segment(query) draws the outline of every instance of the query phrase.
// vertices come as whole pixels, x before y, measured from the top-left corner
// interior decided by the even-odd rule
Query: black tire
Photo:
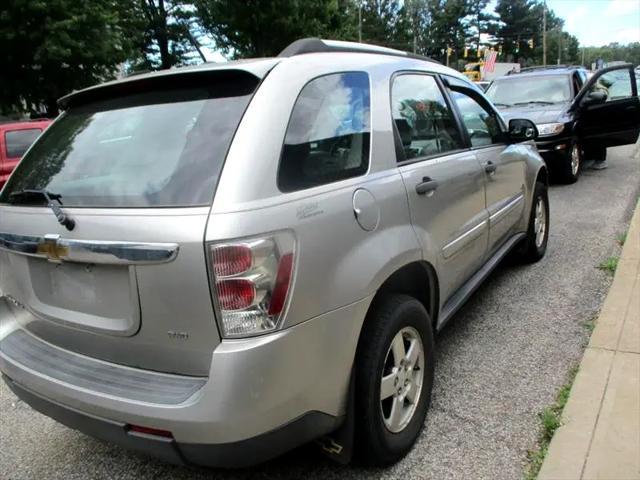
[[[581,172],[584,155],[581,146],[578,141],[574,139],[570,144],[569,148],[562,157],[560,162],[557,166],[557,176],[559,181],[564,184],[574,184],[578,179]],[[574,162],[574,156],[577,163],[577,168]]]
[[[434,343],[430,317],[422,304],[414,298],[406,295],[391,294],[375,301],[367,317],[360,339],[356,356],[355,424],[356,456],[361,463],[371,466],[382,466],[391,464],[402,458],[410,451],[423,427],[426,414],[430,403],[434,372]],[[404,327],[411,327],[421,338],[424,354],[424,371],[422,385],[413,415],[401,431],[394,433],[385,425],[380,397],[380,392],[385,363],[393,339]]]
[[[538,261],[545,256],[549,235],[549,227],[550,221],[549,210],[548,191],[547,186],[541,182],[536,182],[533,197],[527,233],[518,253],[521,260],[525,263],[533,263]],[[541,243],[537,242],[536,222],[537,208],[539,200],[543,202],[544,210],[544,235]]]

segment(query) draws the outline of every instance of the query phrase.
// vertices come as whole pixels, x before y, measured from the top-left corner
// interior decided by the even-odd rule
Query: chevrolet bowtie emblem
[[[40,242],[37,247],[37,254],[44,256],[46,256],[49,261],[59,263],[67,256],[69,252],[68,247],[59,244],[60,235],[46,235]]]

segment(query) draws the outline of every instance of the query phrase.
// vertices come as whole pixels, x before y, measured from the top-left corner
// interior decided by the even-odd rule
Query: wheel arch
[[[541,181],[545,186],[549,187],[549,175],[546,165],[545,167],[544,165],[540,167],[536,176],[536,182]]]
[[[392,293],[405,294],[415,298],[423,304],[429,315],[434,329],[437,322],[439,311],[439,290],[437,274],[435,268],[428,262],[422,260],[408,263],[394,271],[392,274],[387,277],[377,290],[369,308],[369,311],[379,298]]]
[[[544,184],[547,189],[550,181],[548,167],[543,164],[537,171],[533,183],[531,184],[528,204],[525,209],[522,226],[525,232],[528,228],[529,220],[533,206],[535,186],[538,181]]]
[[[520,230],[526,232],[528,227],[529,219],[533,201],[533,196],[536,182],[541,181],[544,183],[545,187],[549,187],[550,177],[548,168],[544,161],[536,149],[528,153],[526,162],[525,191],[525,206],[523,210],[523,214],[521,219]]]

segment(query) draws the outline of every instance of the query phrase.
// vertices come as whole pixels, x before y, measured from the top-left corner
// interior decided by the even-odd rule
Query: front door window
[[[604,93],[606,96],[606,102],[614,101],[619,99],[632,97],[632,92],[631,73],[629,69],[618,69],[602,74],[590,88],[589,93],[596,92],[596,91]]]
[[[504,139],[503,133],[496,115],[488,111],[469,95],[458,91],[451,91],[451,96],[457,106],[461,116],[462,121],[468,133],[472,147],[482,147],[502,143]]]
[[[407,160],[433,156],[464,148],[463,142],[453,116],[434,77],[428,75],[414,74],[403,74],[395,78],[392,88],[392,112],[394,121],[402,142],[404,157],[397,160]]]

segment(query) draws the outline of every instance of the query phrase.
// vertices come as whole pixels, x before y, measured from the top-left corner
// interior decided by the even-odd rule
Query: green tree
[[[429,0],[405,0],[401,14],[401,19],[399,23],[399,30],[406,33],[410,41],[410,49],[416,54],[419,50],[419,46],[424,43],[425,34],[428,30],[431,23],[431,13],[429,9]]]
[[[353,25],[357,22],[357,10],[352,2],[343,0],[194,0],[197,14],[205,31],[211,35],[217,48],[234,58],[274,56],[293,41],[306,37],[344,38],[352,38],[356,32]]]
[[[490,0],[469,0],[469,15],[466,20],[468,31],[468,36],[466,40],[466,44],[473,47],[469,53],[468,59],[478,59],[478,52],[481,48],[493,46],[489,41],[482,41],[482,34],[494,36],[498,33],[499,25],[499,17],[494,13],[485,11]]]
[[[623,61],[631,63],[636,66],[640,64],[640,42],[636,42],[626,45],[622,45],[618,43],[610,43],[609,45],[598,47],[584,47],[585,66],[589,67],[599,58],[603,59],[605,62],[618,61]],[[582,50],[579,55],[582,56]]]
[[[423,43],[424,53],[445,63],[447,55],[447,47],[451,49],[452,54],[449,59],[449,64],[454,65],[462,58],[469,32],[469,25],[467,19],[471,12],[471,4],[469,0],[431,0],[428,5],[431,22]]]
[[[196,51],[202,56],[199,45],[191,31],[197,30],[197,20],[192,1],[168,0],[120,0],[121,7],[126,24],[127,37],[134,43],[135,51],[134,56],[131,60],[130,70],[147,70],[166,69],[176,65],[181,65],[189,62],[192,56]]]
[[[566,32],[557,29],[547,33],[547,64],[552,65],[558,64],[558,59],[561,64],[578,64],[581,62],[579,45],[578,39],[574,36]],[[538,52],[539,63],[542,64],[541,47]]]
[[[361,14],[361,19],[362,41],[364,42],[386,46],[394,48],[409,49],[410,40],[413,36],[411,30],[411,22],[406,14],[408,9],[403,10],[399,0],[363,0],[360,2]]]
[[[502,51],[507,61],[517,61],[522,58],[533,57],[533,53],[538,35],[541,30],[541,19],[538,17],[536,9],[537,4],[536,0],[498,0],[495,11],[500,17],[501,25],[497,32],[496,37],[502,47]],[[532,38],[534,41],[534,47],[532,48],[529,42]]]
[[[495,11],[499,15],[501,24],[496,35],[496,39],[502,47],[503,55],[502,60],[519,62],[525,66],[543,63],[543,20],[545,5],[538,0],[498,0]],[[553,10],[547,8],[546,15],[547,41],[547,64],[554,64],[557,57],[557,51],[558,39],[564,39],[564,33],[560,34],[565,22],[554,14]],[[566,37],[566,44],[573,55],[575,49],[572,45],[578,39]],[[561,55],[564,59],[567,55]]]
[[[55,116],[58,111],[56,103],[57,98],[75,89],[82,88],[113,77],[121,63],[128,59],[132,45],[123,33],[122,20],[115,1],[111,0],[3,0],[0,5],[0,56],[3,62],[0,78],[0,107],[4,113],[19,111],[39,111],[44,107],[48,116]]]

